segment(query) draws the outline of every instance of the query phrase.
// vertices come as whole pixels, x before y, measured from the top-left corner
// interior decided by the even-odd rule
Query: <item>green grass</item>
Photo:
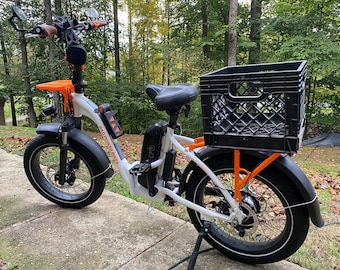
[[[10,101],[6,101],[4,108],[5,116],[6,120],[7,119],[11,118],[12,114],[11,113],[11,108],[9,102]]]
[[[19,266],[17,265],[13,266],[10,262],[8,262],[3,258],[1,254],[0,255],[0,270],[12,270],[19,269]]]
[[[35,129],[26,127],[14,127],[6,125],[7,126],[0,126],[0,148],[4,149],[8,152],[20,155],[23,155],[23,153],[27,144],[32,138],[36,136],[36,134]]]
[[[318,173],[329,174],[335,177],[340,175],[340,147],[318,147],[306,146],[302,147],[298,154],[293,158],[296,163],[305,171],[312,173]]]

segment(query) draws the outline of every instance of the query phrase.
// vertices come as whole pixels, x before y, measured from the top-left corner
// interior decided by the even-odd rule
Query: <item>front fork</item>
[[[76,128],[81,129],[81,118],[71,117],[67,119],[66,119],[61,126],[60,135],[59,133],[60,142],[60,146],[59,167],[59,174],[56,174],[55,179],[60,185],[64,185],[65,184],[65,180],[67,168],[67,160],[68,138],[68,134],[71,129],[75,127]],[[76,156],[74,161],[79,163],[79,160]]]
[[[68,144],[67,140],[68,136],[68,131],[62,131],[61,134],[60,154],[59,161],[59,176],[58,174],[55,176],[59,179],[56,179],[60,185],[64,185],[65,181],[66,168],[67,162],[67,152]]]

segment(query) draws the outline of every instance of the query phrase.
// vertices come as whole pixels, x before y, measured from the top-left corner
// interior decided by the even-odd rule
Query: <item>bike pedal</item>
[[[141,175],[147,173],[151,171],[151,164],[149,163],[141,163],[137,164],[129,170],[130,174],[135,175]]]
[[[175,206],[175,202],[171,197],[167,196],[166,196],[165,200],[167,200],[170,207],[171,207]]]

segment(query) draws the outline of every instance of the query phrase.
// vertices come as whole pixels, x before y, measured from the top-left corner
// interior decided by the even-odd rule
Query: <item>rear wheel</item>
[[[27,147],[24,154],[24,164],[26,175],[33,186],[42,196],[55,203],[64,207],[79,208],[86,206],[96,201],[102,193],[105,187],[106,179],[104,175],[100,175],[102,170],[93,162],[92,154],[82,147],[78,146],[75,141],[70,140],[67,150],[66,172],[63,185],[59,181],[59,159],[60,149],[58,140],[55,136],[41,135],[32,140]]]
[[[210,230],[205,239],[214,247],[229,257],[247,263],[268,263],[278,261],[286,258],[295,252],[303,243],[307,234],[309,225],[309,215],[306,207],[288,207],[302,202],[302,200],[296,187],[292,185],[282,172],[268,168],[259,175],[249,181],[242,190],[242,200],[240,207],[246,216],[240,224],[233,224],[217,219],[211,224]],[[192,174],[188,182],[186,198],[191,201],[212,210],[229,215],[231,210],[229,204],[225,199],[220,190],[202,170],[197,169]],[[208,165],[218,177],[228,191],[233,195],[234,171],[231,157],[221,157],[208,161]],[[188,212],[192,222],[197,230],[201,231],[204,220],[200,218],[200,213],[188,208]],[[245,169],[250,170],[258,164],[258,160],[247,159],[241,166]]]

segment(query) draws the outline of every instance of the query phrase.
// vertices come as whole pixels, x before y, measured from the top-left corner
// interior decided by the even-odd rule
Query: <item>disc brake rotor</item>
[[[243,237],[245,236],[252,235],[258,228],[259,222],[257,214],[253,208],[249,205],[247,203],[241,202],[240,207],[245,215],[247,215],[245,217],[242,221],[242,223],[234,227],[233,228],[238,232],[239,236]]]

